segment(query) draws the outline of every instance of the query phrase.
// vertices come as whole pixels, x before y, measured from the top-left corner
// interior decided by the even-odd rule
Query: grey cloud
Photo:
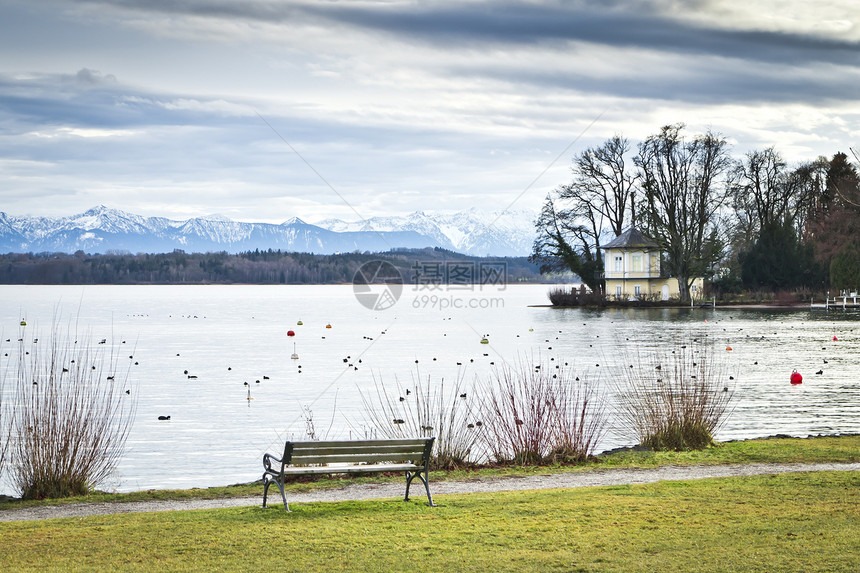
[[[171,109],[170,104],[177,96],[156,94],[135,90],[123,85],[112,75],[85,68],[73,75],[47,74],[21,79],[0,73],[0,116],[7,126],[18,125],[22,132],[39,125],[58,125],[76,127],[121,128],[152,125],[220,125],[236,123],[238,119],[219,113],[213,113],[192,109]]]
[[[434,2],[426,6],[380,3],[357,6],[345,3],[239,2],[191,0],[179,1],[104,0],[99,3],[137,10],[283,23],[300,22],[329,23],[389,34],[406,41],[416,40],[441,46],[495,44],[539,44],[579,41],[617,47],[714,56],[773,63],[831,62],[852,65],[860,65],[860,43],[807,35],[762,31],[727,30],[718,26],[705,27],[669,17],[673,3],[664,0],[560,2],[539,3],[518,1],[459,3]],[[707,2],[690,3],[685,9],[694,10]]]
[[[513,66],[492,68],[472,66],[454,66],[448,70],[450,75],[487,78],[511,85],[526,84],[551,91],[560,89],[600,96],[685,102],[695,104],[743,103],[748,104],[765,103],[774,105],[784,103],[823,104],[836,101],[856,101],[858,77],[856,73],[824,73],[816,75],[812,82],[810,72],[788,66],[776,66],[763,69],[744,67],[736,68],[717,63],[702,63],[696,68],[680,70],[655,68],[633,76],[615,74],[599,77],[591,73],[574,71],[560,72],[550,67],[546,69],[535,68],[527,69]]]
[[[112,85],[117,84],[117,80],[115,76],[111,74],[105,75],[98,71],[87,68],[82,68],[75,76],[76,81],[81,84],[90,86],[103,85],[107,84]]]
[[[257,144],[282,146],[276,134],[255,115],[225,115],[217,110],[207,111],[208,100],[199,100],[205,105],[194,107],[172,105],[178,101],[186,102],[196,98],[192,95],[180,96],[134,90],[118,82],[106,88],[76,85],[77,75],[44,75],[22,79],[0,74],[0,122],[4,132],[0,138],[0,156],[9,158],[72,157],[82,150],[85,155],[98,148],[100,154],[122,153],[122,148],[135,148],[140,140],[148,141],[144,135],[129,139],[83,141],[73,147],[56,140],[27,141],[19,136],[61,128],[83,128],[145,131],[152,127],[157,132],[177,127],[187,127],[206,131],[207,149],[229,148],[236,161],[242,161],[253,153],[236,154],[236,149],[248,149]],[[459,138],[451,134],[409,125],[390,127],[350,122],[350,117],[313,117],[300,110],[287,107],[270,116],[265,111],[266,119],[287,141],[316,148],[328,144],[334,137],[341,145],[397,150],[405,139],[420,141],[433,140],[442,145],[455,147]],[[156,154],[166,146],[181,145],[174,134],[171,140],[160,144],[161,148],[146,151],[146,155]],[[233,102],[253,109],[255,102]],[[196,135],[181,136],[183,144]],[[289,156],[289,148],[283,146],[285,156]]]
[[[536,7],[532,4],[512,3],[503,4],[489,3],[458,8],[415,10],[398,9],[364,10],[337,5],[315,9],[316,13],[336,20],[407,37],[419,37],[432,42],[448,42],[452,40],[468,43],[488,42],[537,44],[556,41],[580,41],[623,48],[645,49],[684,54],[705,55],[773,63],[836,62],[853,65],[860,65],[860,44],[801,35],[760,31],[742,31],[696,26],[647,10],[647,4],[638,5],[644,10],[611,10],[601,6],[569,9],[565,4]]]

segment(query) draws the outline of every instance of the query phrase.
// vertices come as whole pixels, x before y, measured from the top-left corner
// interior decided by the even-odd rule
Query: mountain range
[[[454,213],[422,211],[399,217],[378,217],[356,222],[328,219],[312,225],[294,217],[280,224],[240,222],[218,215],[193,218],[181,221],[158,217],[146,217],[103,206],[99,206],[69,217],[14,217],[0,211],[0,252],[23,253],[59,252],[70,253],[81,251],[92,254],[113,252],[158,253],[180,249],[190,252],[225,252],[232,253],[266,249],[321,254],[359,251],[382,252],[402,248],[438,247],[475,256],[525,256],[530,253],[535,234],[535,213],[526,210],[508,211],[481,211],[474,209]]]

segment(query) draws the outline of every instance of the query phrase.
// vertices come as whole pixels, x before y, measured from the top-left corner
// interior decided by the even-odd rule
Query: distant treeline
[[[547,281],[539,274],[537,265],[530,263],[526,257],[485,258],[468,256],[438,248],[400,250],[384,253],[351,253],[328,255],[258,250],[237,254],[219,253],[186,253],[180,250],[161,254],[86,254],[80,251],[74,254],[49,253],[0,255],[0,284],[229,284],[234,283],[257,284],[350,284],[360,266],[368,262],[382,260],[389,262],[399,270],[405,283],[455,283],[490,281],[513,283]]]

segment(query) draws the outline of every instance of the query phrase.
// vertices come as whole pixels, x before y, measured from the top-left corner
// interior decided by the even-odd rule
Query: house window
[[[632,272],[642,272],[642,256],[641,252],[636,254],[632,254],[631,259],[631,267]]]
[[[616,272],[622,272],[623,270],[623,257],[620,255],[615,255],[614,260],[614,265],[613,270]]]
[[[619,285],[617,285],[616,288],[616,298],[620,299],[622,295],[622,287]]]
[[[693,284],[692,286],[691,284],[691,290],[692,294],[695,294],[697,291],[697,285]]]
[[[637,299],[640,297],[641,293],[641,286],[639,285],[634,285],[634,294]]]

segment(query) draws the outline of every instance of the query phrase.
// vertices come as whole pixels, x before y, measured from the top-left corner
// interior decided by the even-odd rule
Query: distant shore
[[[793,303],[789,304],[775,303],[735,303],[722,304],[717,302],[716,306],[709,303],[704,303],[691,306],[686,304],[642,304],[608,303],[604,306],[588,305],[565,305],[539,304],[527,305],[531,308],[629,308],[635,309],[674,308],[681,309],[694,308],[736,310],[744,309],[765,310],[786,310],[791,311],[809,309],[811,308],[809,303]]]

